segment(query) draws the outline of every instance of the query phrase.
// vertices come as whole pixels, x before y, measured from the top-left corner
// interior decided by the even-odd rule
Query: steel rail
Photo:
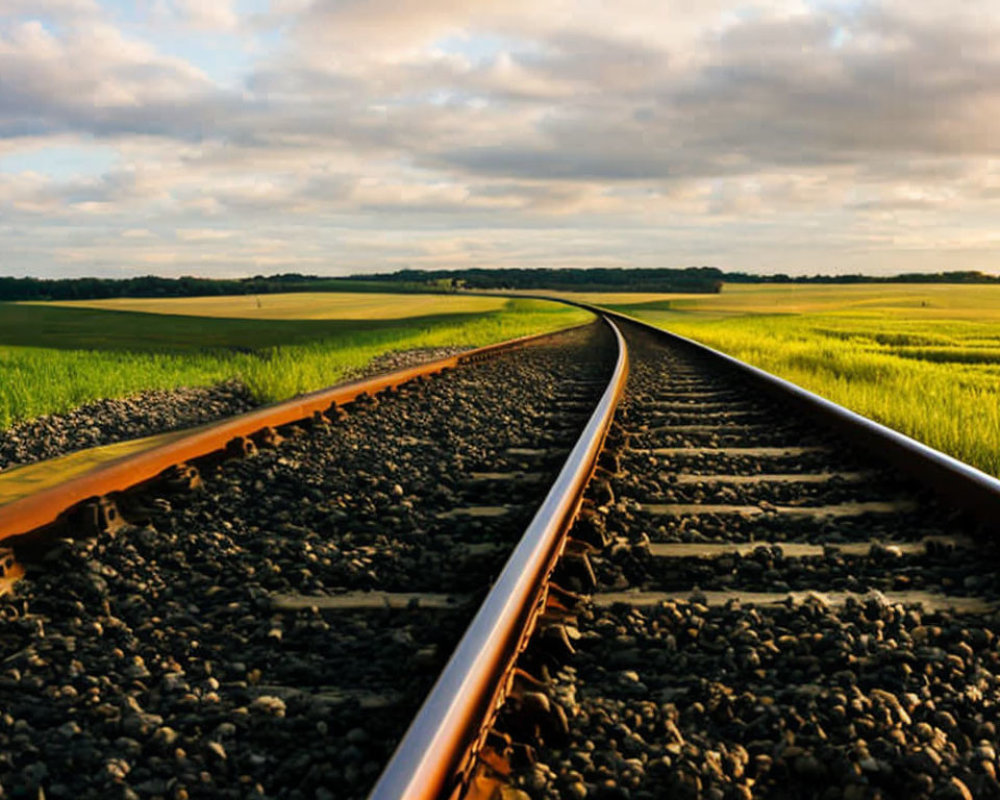
[[[275,428],[310,418],[314,413],[327,411],[335,404],[345,404],[364,394],[371,395],[417,378],[481,359],[499,351],[531,344],[538,340],[583,326],[574,326],[558,331],[530,335],[486,346],[400,370],[319,390],[191,430],[190,435],[108,462],[65,482],[0,506],[0,542],[43,528],[57,521],[63,513],[85,501],[131,488],[160,475],[170,467],[222,450],[234,439],[251,436],[269,427]]]
[[[746,377],[776,397],[791,400],[856,443],[882,457],[899,469],[960,507],[995,525],[1000,525],[1000,480],[942,452],[788,381],[696,341],[619,312],[588,304],[571,302],[575,306],[627,322],[724,364]]]
[[[628,372],[628,356],[624,338],[615,324],[605,317],[618,342],[618,358],[609,384],[550,490],[503,569],[440,676],[384,770],[370,796],[370,800],[427,800],[452,797],[462,787],[489,721],[501,702],[505,678],[526,642],[542,596],[545,581],[562,552],[566,533],[581,503],[583,492],[592,474],[624,388]]]

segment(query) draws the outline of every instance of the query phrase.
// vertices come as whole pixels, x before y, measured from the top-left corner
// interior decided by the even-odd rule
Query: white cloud
[[[197,123],[196,111],[204,112],[205,97],[214,89],[203,73],[180,58],[162,55],[146,43],[127,38],[117,29],[106,22],[93,22],[81,27],[72,26],[64,36],[55,34],[37,20],[27,20],[0,30],[0,95],[5,98],[0,110],[0,134],[14,135],[74,132],[100,134],[115,130],[138,135],[159,128],[184,135],[180,122]],[[179,118],[167,119],[171,106]]]
[[[181,22],[197,29],[220,31],[232,31],[238,29],[240,20],[237,13],[235,0],[173,0],[172,9]]]
[[[236,235],[236,231],[207,228],[198,228],[196,229],[177,229],[175,233],[178,239],[185,242],[194,242],[217,241],[230,239]]]

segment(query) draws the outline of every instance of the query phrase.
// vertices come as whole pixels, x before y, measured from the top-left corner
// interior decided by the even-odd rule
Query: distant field
[[[995,475],[1000,471],[1000,286],[863,284],[859,285],[727,285],[719,295],[586,295],[590,302],[607,305],[702,342],[787,379]]]
[[[320,320],[391,320],[443,314],[472,313],[479,314],[503,310],[506,302],[504,298],[469,296],[419,294],[378,294],[312,292],[284,294],[240,295],[213,297],[167,298],[119,298],[96,300],[52,302],[43,305],[217,318]]]
[[[590,314],[557,304],[530,300],[452,296],[345,294],[262,295],[259,310],[253,297],[205,298],[123,301],[93,301],[66,304],[0,303],[0,428],[41,414],[66,411],[96,399],[129,395],[143,390],[213,384],[232,377],[242,379],[261,401],[274,401],[335,383],[350,370],[362,368],[380,353],[426,347],[478,346],[533,333],[555,330],[588,321]],[[143,311],[122,309],[130,302],[141,304]],[[223,314],[230,299],[234,314]]]
[[[735,315],[833,313],[840,314],[868,314],[909,317],[915,319],[962,319],[983,322],[1000,319],[1000,286],[974,285],[894,284],[832,285],[726,284],[720,294],[638,293],[580,293],[560,292],[552,294],[594,303],[633,307],[646,306],[647,310],[696,312],[701,316],[721,317]]]

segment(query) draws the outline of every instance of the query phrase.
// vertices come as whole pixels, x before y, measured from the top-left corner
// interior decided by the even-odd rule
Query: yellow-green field
[[[480,314],[504,310],[506,298],[494,297],[418,294],[376,294],[312,292],[285,294],[166,298],[121,298],[47,303],[43,305],[203,317],[267,320],[385,320],[462,313]]]
[[[572,296],[614,308],[702,342],[787,379],[995,475],[1000,474],[1000,287],[985,285],[860,284],[856,285],[736,285],[726,285],[719,295],[589,294]]]
[[[57,304],[0,303],[0,428],[41,414],[66,411],[93,400],[126,396],[143,390],[209,385],[234,377],[244,381],[260,401],[275,401],[338,382],[349,371],[361,368],[382,353],[428,347],[479,346],[533,333],[555,330],[590,320],[589,313],[538,300],[472,297],[345,293],[261,295],[259,309],[253,297],[109,301]]]

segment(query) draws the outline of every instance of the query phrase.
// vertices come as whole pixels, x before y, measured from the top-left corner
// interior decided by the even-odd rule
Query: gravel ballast
[[[202,467],[200,490],[158,489],[123,503],[130,527],[89,540],[63,541],[0,604],[0,785],[10,797],[126,798],[353,798],[365,795],[447,657],[587,420],[579,406],[596,403],[613,363],[612,337],[598,324],[349,405],[343,418],[283,430],[285,441],[252,457]],[[346,611],[325,605],[363,590],[447,594],[453,599],[440,609],[415,600],[402,607]]]
[[[87,404],[67,414],[46,415],[20,423],[0,432],[0,470],[57,457],[74,451],[142,437],[201,424],[250,410],[256,405],[246,387],[234,381],[207,388],[188,388],[165,391],[150,391],[122,399],[103,400]]]

